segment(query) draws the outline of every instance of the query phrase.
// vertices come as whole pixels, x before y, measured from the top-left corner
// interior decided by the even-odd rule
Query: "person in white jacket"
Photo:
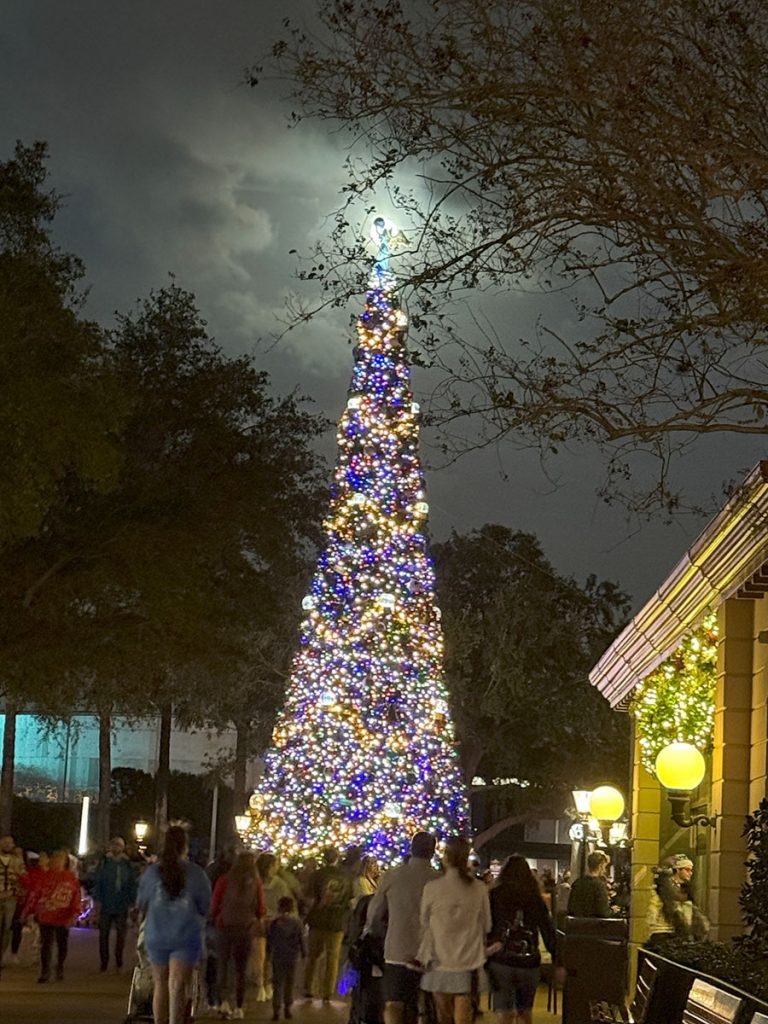
[[[481,974],[486,958],[486,938],[491,929],[491,915],[487,888],[468,868],[469,844],[464,838],[455,837],[447,840],[443,856],[445,875],[423,887],[420,916],[422,933],[418,959],[425,969],[421,984],[423,989],[433,993],[439,1024],[472,1024],[472,995],[478,991]]]

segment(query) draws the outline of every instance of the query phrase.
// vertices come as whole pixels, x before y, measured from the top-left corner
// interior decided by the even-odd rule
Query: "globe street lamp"
[[[715,828],[718,814],[712,816],[700,815],[690,816],[690,805],[691,793],[702,783],[706,770],[705,758],[696,747],[689,743],[673,742],[664,747],[657,755],[655,763],[655,774],[660,784],[666,790],[671,807],[671,818],[680,828],[689,828],[698,825]]]
[[[610,845],[610,827],[623,815],[625,803],[622,793],[614,786],[607,784],[599,785],[590,795],[589,809],[593,817],[597,819],[606,845]]]
[[[235,827],[242,840],[249,828],[251,823],[251,818],[249,814],[244,813],[242,814],[235,815]]]

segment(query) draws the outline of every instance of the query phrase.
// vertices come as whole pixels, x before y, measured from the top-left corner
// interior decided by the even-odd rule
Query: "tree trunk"
[[[510,815],[496,822],[479,833],[472,840],[472,846],[475,851],[479,850],[503,831],[512,826],[517,824],[538,818],[543,816],[546,812],[541,813],[534,811],[530,811],[526,813]]]
[[[248,753],[248,745],[249,723],[239,721],[236,725],[236,741],[233,780],[233,806],[235,815],[244,813],[246,806],[246,776]]]
[[[14,779],[14,771],[17,713],[15,703],[6,698],[5,708],[4,729],[2,759],[2,772],[0,776],[0,835],[10,834],[12,830],[12,822]]]
[[[156,791],[155,828],[155,845],[158,850],[161,848],[163,839],[168,826],[168,788],[170,772],[170,750],[172,723],[172,706],[170,702],[162,706],[160,714],[160,728],[157,772],[155,777]]]
[[[111,780],[111,706],[101,710],[99,717],[99,793],[96,823],[96,842],[100,849],[106,849],[110,834]]]

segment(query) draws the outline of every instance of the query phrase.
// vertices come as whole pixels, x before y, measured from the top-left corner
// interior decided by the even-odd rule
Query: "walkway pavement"
[[[36,981],[38,975],[37,964],[28,962],[24,967],[4,966],[0,980],[0,1021],[4,1024],[87,1024],[94,1021],[103,1024],[122,1024],[126,1016],[132,965],[130,960],[121,975],[101,974],[98,969],[98,934],[93,929],[73,929],[70,934],[70,949],[63,982],[38,985]],[[294,1007],[294,1024],[347,1024],[349,1006],[341,998],[326,1007],[318,1000],[310,1003],[298,999]],[[271,1017],[271,1004],[254,1002],[251,993],[246,1005],[245,1020],[253,1022],[268,1022]],[[533,1024],[558,1024],[560,1017],[546,1012],[546,990],[542,988],[539,993]],[[492,1024],[494,1016],[486,1011],[478,1024]],[[134,934],[129,932],[128,945],[132,945]]]

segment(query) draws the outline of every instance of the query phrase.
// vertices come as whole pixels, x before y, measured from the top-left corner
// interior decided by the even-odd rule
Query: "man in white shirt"
[[[421,972],[414,968],[420,941],[420,908],[422,892],[426,884],[440,876],[431,864],[435,849],[435,838],[424,831],[413,835],[410,847],[411,853],[407,862],[383,874],[376,892],[369,905],[366,926],[367,932],[380,937],[385,927],[383,986],[385,1003],[384,1014],[385,1024],[417,1024]]]

